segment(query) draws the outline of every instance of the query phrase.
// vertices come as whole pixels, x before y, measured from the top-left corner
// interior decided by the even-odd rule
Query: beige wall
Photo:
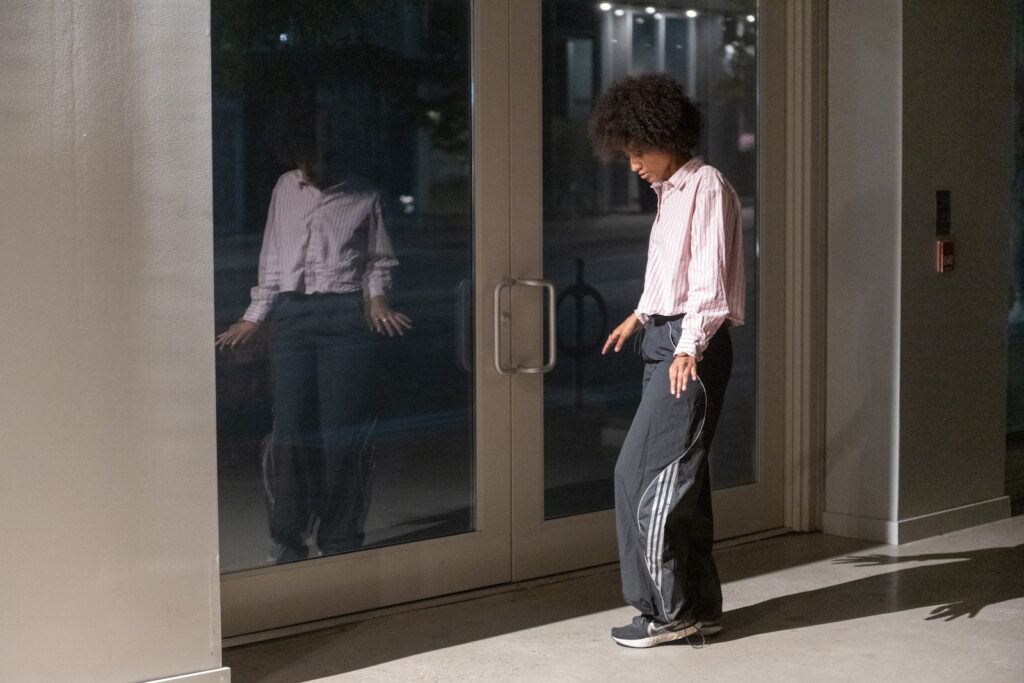
[[[1008,283],[1012,86],[1011,6],[1008,0],[972,4],[929,0],[831,0],[830,5],[829,235],[828,438],[825,531],[897,543],[1007,516],[1010,508],[1004,494],[1006,301]],[[935,272],[935,190],[951,190],[957,271],[941,275]]]
[[[1006,410],[1007,289],[1009,281],[1010,190],[1013,173],[1012,105],[1013,85],[1012,9],[1008,0],[973,3],[904,0],[902,274],[899,518],[903,520],[1000,497],[1004,493]],[[956,271],[940,275],[935,270],[935,190],[951,190],[953,236],[957,253]]]
[[[3,607],[0,611],[0,679],[7,681],[135,681],[216,669],[220,663],[213,357],[208,9],[206,3],[165,1],[44,3],[33,0],[4,0],[2,10],[4,39],[0,45],[0,221],[0,387],[0,525],[4,559],[0,564]],[[224,671],[205,674],[202,680],[227,680]]]

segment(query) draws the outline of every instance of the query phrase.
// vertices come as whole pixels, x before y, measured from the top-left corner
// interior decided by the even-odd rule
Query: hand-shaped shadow
[[[986,606],[1012,599],[1024,597],[1024,544],[1015,546],[985,549],[956,553],[944,553],[909,556],[856,555],[835,559],[832,563],[866,567],[937,561],[945,561],[940,564],[906,567],[816,590],[784,596],[730,611],[722,618],[729,622],[729,629],[722,634],[723,639],[737,639],[757,634],[823,624],[931,606],[935,606],[926,620],[950,621],[962,616],[973,618]]]

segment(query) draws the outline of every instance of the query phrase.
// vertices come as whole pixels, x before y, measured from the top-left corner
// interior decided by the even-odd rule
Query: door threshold
[[[228,648],[313,632],[397,614],[464,602],[509,592],[513,592],[618,570],[618,563],[614,562],[519,582],[505,583],[404,603],[271,629],[228,637],[222,640],[222,648]]]

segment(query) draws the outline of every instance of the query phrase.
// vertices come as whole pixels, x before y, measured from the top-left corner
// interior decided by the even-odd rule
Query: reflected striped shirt
[[[362,291],[365,297],[383,295],[390,287],[392,270],[398,263],[383,221],[381,195],[367,182],[352,176],[323,190],[305,181],[300,170],[293,170],[280,176],[272,194],[259,262],[258,285],[251,289],[251,302],[242,319],[254,322],[265,320],[278,294],[282,292],[317,293],[346,293]]]
[[[652,187],[658,195],[658,212],[651,231],[643,293],[635,312],[642,324],[652,315],[674,316],[684,314],[681,334],[675,350],[676,355],[684,353],[701,360],[704,350],[721,325],[727,321],[733,326],[743,324],[745,283],[740,204],[734,189],[717,170],[694,157],[665,181],[653,183]]]

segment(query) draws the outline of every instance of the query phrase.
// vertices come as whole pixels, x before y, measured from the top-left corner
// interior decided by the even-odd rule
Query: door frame
[[[615,561],[614,520],[612,510],[544,521],[543,516],[543,431],[543,377],[524,373],[508,378],[494,372],[495,308],[491,292],[505,278],[539,278],[542,250],[541,157],[541,6],[539,0],[472,0],[472,32],[475,362],[476,530],[469,533],[292,564],[233,573],[221,576],[222,634],[228,638],[295,625],[289,630],[313,628],[341,615]],[[722,507],[745,506],[747,516],[768,515],[768,525],[803,530],[820,528],[822,465],[824,458],[824,264],[826,77],[827,5],[815,0],[785,0],[763,4],[760,11],[759,98],[785,104],[759,113],[758,197],[778,196],[784,200],[770,205],[758,202],[759,246],[763,264],[778,263],[778,269],[759,267],[760,289],[758,404],[759,480],[771,479],[779,489],[768,511],[751,511],[743,486],[715,491],[716,518],[723,519]],[[539,330],[523,328],[501,342],[522,356],[511,360],[536,366],[542,353]],[[511,288],[506,299],[517,320],[541,320],[541,301],[521,288]],[[718,528],[719,540],[750,532],[723,522]],[[779,172],[764,173],[764,157],[775,159]],[[773,329],[771,321],[782,319],[782,330]],[[769,279],[785,287],[764,288]]]

